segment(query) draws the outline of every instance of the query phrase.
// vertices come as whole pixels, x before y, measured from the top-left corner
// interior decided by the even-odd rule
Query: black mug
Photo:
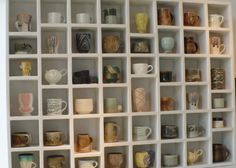
[[[92,34],[91,32],[78,32],[76,35],[77,49],[79,53],[87,53],[91,50],[91,46]]]
[[[173,139],[178,137],[178,127],[175,125],[162,125],[161,128],[161,137],[164,139]]]
[[[172,80],[172,71],[161,71],[160,74],[160,82],[171,82]]]
[[[222,144],[213,144],[213,162],[223,162],[229,159],[230,155],[230,151]]]
[[[85,70],[81,71],[75,72],[73,74],[73,84],[88,84],[90,83],[90,79],[89,70]]]

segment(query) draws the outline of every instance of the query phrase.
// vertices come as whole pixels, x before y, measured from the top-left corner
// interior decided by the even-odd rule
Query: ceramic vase
[[[91,48],[92,33],[90,32],[80,32],[76,34],[77,49],[79,53],[89,53],[89,52]]]
[[[134,111],[137,112],[142,112],[147,110],[146,105],[146,92],[144,88],[136,88],[133,92],[133,101]]]

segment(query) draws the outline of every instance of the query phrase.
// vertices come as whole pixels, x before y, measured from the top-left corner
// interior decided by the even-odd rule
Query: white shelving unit
[[[106,154],[110,152],[122,152],[125,156],[125,168],[135,168],[134,152],[145,150],[152,150],[156,153],[153,168],[162,168],[162,156],[169,153],[178,154],[180,158],[180,164],[175,168],[197,167],[197,168],[233,165],[236,157],[235,148],[235,101],[233,53],[233,40],[231,9],[230,1],[209,0],[81,0],[9,0],[8,24],[9,48],[8,58],[9,68],[9,78],[8,82],[9,88],[8,112],[9,138],[13,132],[28,132],[32,134],[32,146],[19,148],[8,146],[11,153],[10,162],[12,168],[19,168],[18,153],[34,153],[34,160],[40,168],[47,168],[47,156],[58,154],[65,155],[65,168],[79,168],[77,160],[86,158],[99,161],[99,168],[106,168]],[[132,105],[132,90],[138,87],[144,87],[148,92],[150,99],[150,109],[146,112],[134,112]],[[91,53],[77,53],[75,33],[83,30],[92,31],[94,38]],[[102,53],[102,38],[108,34],[117,34],[122,40],[123,50],[119,53]],[[46,116],[46,102],[47,98],[60,98],[66,101],[69,105],[62,116]],[[21,116],[19,111],[18,96],[22,92],[33,92],[34,105],[32,116]],[[103,83],[103,67],[109,64],[115,64],[119,66],[122,72],[122,82],[111,84]],[[104,123],[108,121],[113,121],[120,125],[121,134],[117,143],[104,143]],[[53,147],[44,146],[43,137],[44,131],[61,130],[65,135],[65,145]],[[74,102],[75,98],[93,98],[95,105],[94,113],[86,115],[79,115],[74,112]],[[16,14],[26,12],[32,14],[32,32],[17,32],[14,26]],[[76,137],[77,133],[88,133],[93,139],[93,151],[89,153],[76,153]],[[226,75],[226,87],[222,90],[211,90],[211,68],[224,68]],[[213,143],[222,143],[229,149],[231,154],[229,160],[221,163],[213,163],[213,156],[212,147]],[[85,85],[81,84],[73,84],[72,79],[73,72],[89,69],[91,76],[98,76],[98,83]],[[174,26],[164,26],[158,25],[157,16],[157,10],[161,7],[170,7],[176,20]],[[211,55],[209,49],[209,37],[215,33],[220,34],[226,47],[226,52],[221,55]],[[141,11],[149,13],[149,32],[143,34],[137,33],[134,22],[134,14]],[[63,69],[67,69],[67,75],[56,85],[48,85],[44,77],[46,70],[51,69]],[[107,97],[116,97],[123,107],[123,113],[104,114],[103,100]],[[151,44],[151,52],[146,54],[131,53],[131,47],[132,39],[146,38]],[[147,141],[134,141],[132,130],[135,125],[149,126],[154,131]],[[193,8],[201,18],[201,25],[197,27],[183,26],[183,12]],[[161,125],[174,124],[178,126],[179,134],[178,139],[161,139]],[[205,128],[207,134],[198,138],[187,138],[186,126],[190,123],[199,124]],[[199,52],[195,54],[184,54],[184,39],[186,35],[194,36],[199,45]],[[135,75],[131,70],[131,64],[143,62],[153,65],[154,70],[151,74],[143,75]],[[188,110],[187,105],[186,94],[191,91],[197,91],[201,96],[201,102],[198,110]],[[175,39],[175,53],[164,53],[160,46],[160,38],[166,35],[172,35]],[[47,36],[56,34],[60,37],[59,54],[48,54],[46,43]],[[119,24],[104,24],[103,15],[103,10],[109,7],[117,8]],[[190,149],[204,149],[204,154],[201,160],[195,165],[191,166],[187,165],[187,154]],[[201,69],[202,81],[196,82],[185,82],[185,70],[191,67]],[[212,28],[208,26],[208,14],[218,13],[224,16],[225,20],[222,28]],[[173,97],[176,101],[176,108],[172,111],[161,111],[160,100],[162,96]],[[67,22],[60,24],[47,24],[47,14],[51,11],[61,12]],[[20,62],[28,59],[33,62],[32,76],[22,76],[18,67]],[[32,44],[33,50],[32,54],[15,54],[14,46],[16,42]],[[89,12],[92,17],[92,24],[75,24],[75,13]],[[172,71],[175,76],[175,82],[160,83],[160,71]],[[226,107],[222,109],[212,109],[212,101],[213,97],[224,97],[226,101]],[[212,128],[212,117],[222,116],[226,123],[226,127],[221,129]]]

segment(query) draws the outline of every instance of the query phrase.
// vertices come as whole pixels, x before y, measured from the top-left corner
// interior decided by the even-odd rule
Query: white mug
[[[138,126],[134,127],[134,140],[140,141],[141,140],[147,140],[150,135],[151,135],[152,131],[153,130],[149,127],[141,126]]]
[[[93,160],[80,160],[78,161],[79,167],[80,168],[96,168],[98,166],[98,162]]]
[[[80,13],[76,14],[76,23],[86,24],[87,23],[91,23],[92,22],[92,18],[90,17],[89,13]]]
[[[210,14],[209,17],[209,23],[210,27],[221,27],[221,26],[224,21],[224,16],[217,14]]]
[[[215,36],[211,36],[210,39],[210,53],[213,54],[222,54],[224,53],[226,48],[224,44],[222,44],[221,39],[222,38],[216,35]]]
[[[224,108],[225,106],[225,102],[224,104],[225,100],[224,98],[213,98],[213,108]]]
[[[132,65],[132,69],[135,74],[145,74],[150,73],[154,69],[152,65],[149,65],[145,63],[136,63]]]
[[[48,15],[48,23],[64,23],[65,21],[64,15],[63,17],[62,14],[57,12],[49,12]]]
[[[93,107],[94,109],[93,104],[93,99],[89,98],[87,99],[76,99],[75,102],[75,112],[79,114],[88,114],[93,112]]]
[[[60,115],[66,110],[67,106],[67,102],[61,99],[47,99],[47,115]],[[63,105],[64,103],[64,107],[62,107]]]

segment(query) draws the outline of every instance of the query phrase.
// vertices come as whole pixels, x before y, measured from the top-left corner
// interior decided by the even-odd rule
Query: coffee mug
[[[154,69],[152,65],[148,65],[147,63],[134,63],[136,64],[132,64],[132,69],[135,75],[136,74],[147,74],[153,71],[153,69]]]
[[[187,97],[188,109],[193,110],[195,110],[199,108],[199,104],[200,96],[197,92],[189,92],[191,93],[187,93]]]
[[[92,113],[94,109],[94,105],[93,100],[92,98],[87,98],[89,99],[75,99],[75,112],[79,114],[87,114]]]
[[[64,15],[63,17],[61,13],[57,12],[49,12],[48,15],[48,23],[65,23],[65,18]]]
[[[92,137],[91,137],[87,134],[77,134],[77,152],[81,153],[85,153],[93,151],[92,150],[93,141]]]
[[[32,61],[21,61],[19,68],[21,69],[22,76],[30,76],[31,75],[32,65]]]
[[[19,154],[18,157],[19,162],[20,166],[20,168],[36,168],[37,166],[37,165],[34,161],[33,163],[34,157],[32,153],[22,153],[24,154]]]
[[[120,128],[118,124],[114,122],[106,122],[104,125],[104,139],[105,143],[108,143],[117,142],[119,137],[119,132]]]
[[[169,8],[161,8],[159,9],[158,10],[158,24],[161,25],[173,25],[174,23],[174,17],[172,13],[171,14],[171,9]]]
[[[17,14],[16,19],[15,26],[18,32],[30,32],[32,29],[31,21],[32,19],[32,15],[27,13],[19,13],[21,14]]]
[[[221,43],[221,37],[220,37],[216,35],[212,36],[210,38],[210,53],[213,54],[222,54],[224,53],[226,48],[224,44]]]
[[[162,48],[164,53],[173,53],[173,50],[175,46],[175,39],[172,37],[162,37],[160,41],[161,41],[161,48]]]
[[[32,137],[31,134],[30,134],[26,132],[16,132],[12,134],[11,137],[11,141],[12,147],[26,147],[30,145],[32,141]]]
[[[105,98],[104,101],[104,112],[107,113],[113,113],[122,112],[122,105],[118,104],[117,99],[115,98]]]
[[[89,13],[79,13],[77,14],[76,15],[76,23],[85,24],[91,23],[92,22],[92,18],[90,17]]]
[[[194,165],[195,163],[200,161],[199,158],[202,157],[203,153],[204,155],[204,151],[201,149],[196,149],[192,151],[188,151],[187,157],[187,161],[188,165]]]
[[[173,78],[172,73],[172,71],[161,71],[160,74],[160,82],[171,82]]]
[[[212,27],[218,28],[221,27],[224,21],[224,16],[217,14],[210,14],[209,17],[209,26]]]
[[[67,102],[61,99],[47,99],[47,115],[62,115],[62,113],[66,110],[67,106]],[[64,103],[64,108],[63,106]]]
[[[65,157],[62,155],[50,155],[52,156],[48,156],[47,159],[48,168],[64,168],[65,162]]]
[[[136,152],[135,155],[135,163],[138,168],[148,168],[152,166],[155,159],[155,152],[153,151],[139,151],[141,152]]]
[[[120,153],[108,153],[107,156],[107,162],[109,166],[109,168],[122,168],[126,166],[124,166],[125,162],[125,158],[124,154]]]
[[[108,9],[104,9],[104,20],[106,24],[117,24],[118,20],[117,22],[117,12],[115,8],[106,8]]]
[[[165,154],[162,156],[163,166],[168,167],[175,167],[179,165],[179,155],[177,154]]]
[[[161,111],[170,111],[175,109],[175,99],[174,99],[170,97],[161,97]]]
[[[161,137],[164,139],[170,139],[177,138],[178,136],[178,127],[175,125],[162,125],[161,128]]]
[[[18,96],[19,106],[19,110],[21,113],[21,115],[26,116],[28,116],[32,114],[30,113],[34,110],[33,105],[33,93],[27,92],[23,93],[19,93]]]
[[[79,168],[94,168],[98,167],[98,162],[94,160],[79,160],[78,162]]]
[[[186,69],[185,72],[186,76],[185,74],[186,82],[196,82],[201,81],[201,70],[199,69]]]
[[[226,77],[225,70],[221,68],[212,68],[211,71],[211,86],[212,90],[225,89],[225,81]]]
[[[197,16],[199,15],[195,12],[191,11],[188,11],[184,13],[184,25],[187,26],[200,26],[200,22],[201,22],[200,16]]]
[[[135,21],[136,29],[138,33],[147,33],[148,26],[149,22],[149,18],[147,13],[143,12],[139,12],[141,13],[136,13],[135,16]]]
[[[148,53],[152,52],[150,50],[150,42],[148,40],[144,39],[133,39],[131,43],[132,43],[131,46],[132,44],[131,49],[131,53]]]
[[[31,45],[26,43],[15,43],[14,46],[15,54],[31,54],[33,51],[33,49]]]
[[[198,126],[194,124],[188,124],[187,127],[187,134],[188,138],[193,138],[203,136],[205,134],[205,130],[202,126]]]
[[[140,126],[135,126],[133,130],[134,132],[133,134],[134,140],[140,141],[143,140],[147,140],[148,138],[152,133],[152,129],[150,127]]]
[[[44,145],[47,146],[57,146],[62,145],[64,144],[65,136],[63,133],[64,132],[58,131],[48,131],[44,133]]]
[[[214,109],[219,108],[225,108],[225,99],[223,98],[213,98],[213,100],[212,105]]]
[[[223,162],[229,159],[230,155],[230,152],[228,148],[227,150],[227,147],[222,144],[213,144],[213,162]]]

